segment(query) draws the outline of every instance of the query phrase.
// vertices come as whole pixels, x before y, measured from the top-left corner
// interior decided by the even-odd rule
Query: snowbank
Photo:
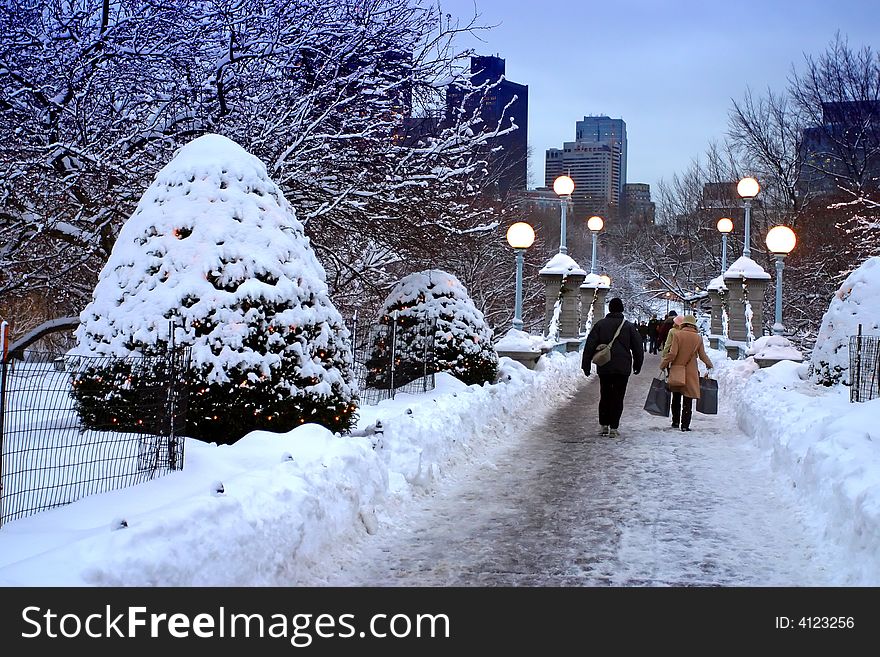
[[[822,530],[826,539],[851,555],[851,581],[839,582],[844,586],[877,585],[880,581],[880,464],[880,399],[858,404],[849,403],[849,390],[845,386],[823,387],[808,379],[808,365],[790,361],[783,361],[761,370],[752,358],[738,361],[728,360],[724,351],[711,351],[710,356],[716,366],[712,373],[719,379],[722,402],[735,406],[739,427],[770,453],[772,465],[799,492],[804,504],[814,508],[825,521]]]

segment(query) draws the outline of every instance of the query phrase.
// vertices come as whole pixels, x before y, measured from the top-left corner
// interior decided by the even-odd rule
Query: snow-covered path
[[[463,467],[441,482],[434,492],[412,503],[406,511],[385,518],[376,534],[362,538],[325,561],[334,571],[316,573],[304,584],[349,586],[832,586],[823,564],[833,558],[814,536],[787,483],[775,477],[764,454],[737,428],[732,411],[721,398],[721,413],[715,417],[695,413],[690,434],[671,429],[668,419],[650,416],[641,409],[658,360],[648,354],[642,375],[631,377],[619,439],[598,436],[597,412],[598,378],[585,379],[572,398],[529,432],[511,432],[511,443],[488,454],[482,464]]]

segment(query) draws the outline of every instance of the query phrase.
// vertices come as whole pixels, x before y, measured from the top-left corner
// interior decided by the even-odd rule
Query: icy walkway
[[[512,426],[509,444],[486,455],[486,463],[462,468],[397,518],[385,518],[374,535],[366,536],[325,561],[334,571],[318,573],[304,584],[346,586],[833,586],[822,565],[831,559],[810,529],[789,488],[770,471],[767,455],[759,451],[736,426],[731,409],[721,400],[722,412],[716,417],[695,413],[690,434],[671,429],[668,419],[650,416],[641,408],[659,360],[648,354],[643,373],[630,379],[620,438],[599,437],[596,416],[599,383],[595,376],[586,379],[572,398],[533,430],[518,435]]]

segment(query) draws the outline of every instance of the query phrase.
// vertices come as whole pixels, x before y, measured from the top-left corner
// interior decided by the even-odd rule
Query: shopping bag
[[[700,378],[700,396],[696,403],[696,411],[705,414],[717,414],[718,406],[718,381],[705,376]]]
[[[671,394],[664,379],[657,378],[653,378],[644,407],[647,412],[653,415],[665,417],[669,417],[670,413],[671,399]]]

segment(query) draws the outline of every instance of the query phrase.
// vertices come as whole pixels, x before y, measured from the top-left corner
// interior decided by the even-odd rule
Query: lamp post
[[[737,186],[737,191],[744,203],[744,242],[743,257],[750,258],[750,215],[752,199],[759,193],[760,189],[758,181],[752,177],[745,177],[740,180]]]
[[[781,335],[785,329],[782,323],[782,280],[784,265],[783,260],[792,250],[796,243],[796,235],[792,229],[783,225],[771,228],[766,237],[767,248],[776,256],[776,270],[777,274],[776,281],[775,320],[772,330],[774,335]]]
[[[733,231],[733,221],[729,218],[723,217],[717,221],[717,229],[722,235],[722,254],[721,258],[722,262],[721,270],[722,276],[727,269],[727,241],[729,233]]]
[[[522,222],[518,222],[513,224],[509,227],[506,235],[508,243],[516,251],[516,279],[515,306],[513,324],[513,328],[521,331],[523,327],[522,314],[522,292],[523,258],[525,250],[531,246],[535,239],[535,234],[533,228],[528,223]]]
[[[575,186],[573,181],[568,175],[562,175],[555,179],[553,185],[554,192],[560,197],[561,208],[560,231],[560,244],[559,253],[567,254],[566,239],[566,219],[567,205]]]
[[[588,219],[587,225],[592,234],[592,256],[590,273],[594,274],[597,258],[597,241],[598,233],[604,228],[604,220],[598,216],[593,216]]]
[[[666,300],[666,314],[668,317],[669,309],[669,305],[671,297],[671,292],[667,291],[665,294]]]

